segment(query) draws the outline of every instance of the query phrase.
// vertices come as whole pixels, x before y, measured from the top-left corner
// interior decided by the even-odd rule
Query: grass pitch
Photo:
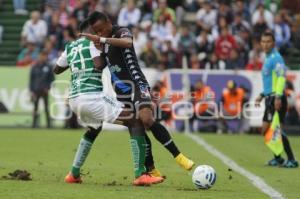
[[[91,152],[83,168],[84,177],[83,178],[84,184],[66,184],[62,181],[70,168],[78,144],[84,130],[58,130],[0,129],[0,199],[55,199],[60,198],[64,199],[121,198],[161,198],[166,199],[185,198],[190,199],[194,198],[213,199],[218,198],[227,199],[240,198],[259,199],[268,197],[252,185],[249,180],[230,169],[219,160],[211,155],[189,138],[181,134],[173,134],[173,138],[181,150],[198,164],[207,164],[213,166],[217,173],[217,182],[210,190],[196,190],[191,181],[191,172],[187,172],[180,168],[171,156],[155,139],[151,139],[153,144],[153,150],[156,166],[167,178],[164,183],[147,187],[135,187],[131,185],[133,180],[133,166],[129,144],[129,137],[127,132],[102,132],[97,139]],[[269,150],[264,146],[262,136],[240,136],[200,134],[206,141],[224,153],[246,169],[259,176],[274,188],[282,193],[287,198],[299,198],[300,169],[269,168],[263,165],[271,156]],[[1,177],[17,169],[25,169],[31,173],[32,181],[22,181],[8,180]],[[300,153],[300,137],[291,137],[290,140],[296,155]]]

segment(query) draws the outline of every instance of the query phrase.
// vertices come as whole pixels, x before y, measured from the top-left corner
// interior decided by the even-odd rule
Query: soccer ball
[[[192,180],[194,184],[195,184],[197,188],[202,189],[208,189],[212,187],[216,180],[216,175],[215,171],[211,166],[205,165],[199,165],[194,171],[192,176]]]

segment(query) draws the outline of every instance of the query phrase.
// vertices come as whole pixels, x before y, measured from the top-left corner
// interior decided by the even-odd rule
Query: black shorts
[[[137,85],[132,95],[133,96],[128,95],[124,97],[124,96],[125,95],[121,96],[117,94],[117,100],[123,103],[124,103],[125,107],[134,107],[135,110],[139,110],[142,108],[147,107],[151,108],[152,106],[152,102],[150,93],[149,88],[139,88]]]
[[[263,120],[265,122],[271,123],[272,121],[275,110],[274,106],[275,96],[267,96],[265,99],[265,106],[266,108],[264,113]],[[281,98],[281,108],[278,113],[279,113],[280,122],[282,123],[284,122],[287,109],[287,99],[285,95],[284,94]]]

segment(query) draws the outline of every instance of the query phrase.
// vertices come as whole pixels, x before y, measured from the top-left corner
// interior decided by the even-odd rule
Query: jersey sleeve
[[[100,56],[102,52],[98,49],[96,48],[93,42],[90,42],[90,50],[91,56],[92,58],[99,57]]]
[[[133,38],[133,36],[131,32],[130,32],[128,28],[120,28],[117,32],[116,37],[119,38]]]
[[[67,57],[67,53],[65,49],[64,51],[58,59],[56,63],[59,67],[66,68],[68,67]]]
[[[278,58],[274,60],[274,67],[276,78],[277,79],[275,87],[275,94],[279,96],[283,95],[283,91],[284,92],[286,78],[285,77],[286,69],[285,64],[282,58]]]

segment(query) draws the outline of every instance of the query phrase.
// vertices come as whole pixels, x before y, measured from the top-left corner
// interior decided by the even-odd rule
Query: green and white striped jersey
[[[82,94],[91,93],[98,93],[103,90],[102,79],[102,74],[100,71],[96,71],[94,63],[93,58],[100,56],[101,51],[98,50],[91,41],[85,38],[80,38],[66,45],[65,50],[59,58],[56,64],[60,67],[70,67],[71,73],[71,81],[69,94],[69,98],[72,98]]]

